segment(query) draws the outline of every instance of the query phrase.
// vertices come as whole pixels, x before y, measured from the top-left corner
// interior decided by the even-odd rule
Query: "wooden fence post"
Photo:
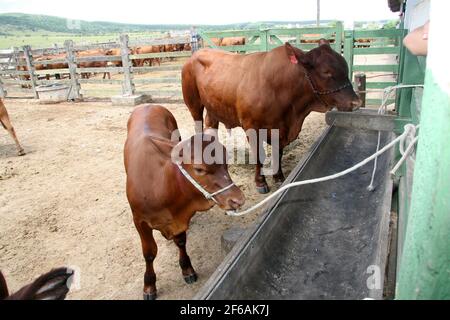
[[[84,98],[83,97],[80,92],[81,88],[81,87],[78,80],[77,69],[77,64],[75,60],[75,56],[73,48],[73,41],[71,40],[67,40],[64,44],[66,52],[66,58],[68,65],[70,74],[71,84],[71,91],[70,89],[71,94],[69,95],[69,99],[81,100]]]
[[[134,95],[135,91],[135,87],[133,81],[132,72],[131,67],[132,69],[132,62],[130,58],[129,40],[129,36],[123,33],[120,37],[121,52],[123,71],[124,76],[123,89],[123,94],[129,96]]]
[[[357,88],[356,92],[359,96],[363,103],[361,106],[362,108],[366,107],[366,76],[364,73],[360,73],[355,75],[355,85]]]
[[[32,56],[31,51],[31,47],[27,45],[28,46],[24,46],[24,55],[26,62],[30,78],[30,80],[34,96],[35,99],[39,99],[39,95],[36,89],[37,84],[37,80],[35,72],[35,68],[33,64]]]

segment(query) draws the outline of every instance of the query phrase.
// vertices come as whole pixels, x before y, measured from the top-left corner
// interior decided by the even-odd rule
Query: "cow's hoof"
[[[275,183],[283,183],[285,181],[285,177],[283,176],[274,176],[274,179]]]
[[[19,150],[18,152],[18,156],[22,156],[26,155],[25,151],[23,150]]]
[[[197,274],[195,272],[194,274],[186,276],[184,276],[184,279],[187,284],[192,284],[196,282],[197,282],[198,278]]]
[[[155,293],[146,293],[144,292],[143,296],[143,300],[148,301],[152,301],[157,299],[157,295],[156,291]]]
[[[257,186],[256,189],[258,193],[262,194],[266,194],[270,192],[270,190],[268,186],[269,185],[266,185],[262,186]]]

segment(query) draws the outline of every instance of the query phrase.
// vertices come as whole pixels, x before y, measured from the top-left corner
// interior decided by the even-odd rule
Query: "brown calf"
[[[0,98],[0,122],[2,125],[9,133],[13,139],[17,147],[18,151],[18,155],[21,156],[25,155],[24,149],[22,147],[19,142],[14,129],[10,121],[8,113],[6,108],[2,100]]]
[[[186,251],[186,233],[191,219],[197,211],[207,211],[216,204],[224,210],[236,210],[244,204],[245,199],[243,194],[238,187],[233,184],[228,172],[226,162],[226,149],[212,136],[199,134],[183,142],[172,137],[173,132],[178,130],[176,120],[168,110],[161,106],[144,105],[136,109],[131,116],[128,125],[128,137],[125,145],[124,156],[127,179],[126,192],[133,215],[134,223],[141,239],[143,253],[146,263],[146,269],[144,279],[144,300],[155,300],[157,295],[156,282],[156,277],[153,267],[153,262],[157,254],[157,245],[153,236],[153,230],[158,230],[167,240],[173,240],[179,249],[179,261],[185,281],[189,284],[197,281],[197,275],[193,268],[189,257]],[[209,147],[214,146],[222,150],[224,156],[222,164],[205,164],[203,160],[193,165],[194,146],[201,147],[202,152]],[[178,156],[183,158],[182,163],[174,163],[171,156],[175,149]],[[211,198],[207,199],[204,193],[213,193]],[[201,144],[195,144],[198,139]]]

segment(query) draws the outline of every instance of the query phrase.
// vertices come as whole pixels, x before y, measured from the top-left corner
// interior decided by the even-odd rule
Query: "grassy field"
[[[120,33],[113,33],[98,35],[86,35],[62,33],[53,33],[45,31],[25,33],[18,33],[12,36],[8,36],[0,35],[0,49],[9,49],[13,47],[22,47],[29,44],[33,48],[43,48],[52,47],[56,44],[59,46],[63,46],[65,40],[72,40],[77,44],[117,41],[119,37]],[[143,33],[139,32],[140,33],[129,33],[130,39],[143,38],[165,37],[168,34],[159,32],[147,32]]]

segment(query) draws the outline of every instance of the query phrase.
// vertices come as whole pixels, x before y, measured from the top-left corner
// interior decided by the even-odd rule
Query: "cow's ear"
[[[330,42],[327,40],[323,38],[322,37],[319,41],[319,46],[326,45],[326,46],[330,46]]]
[[[286,42],[285,45],[286,52],[289,59],[292,64],[297,64],[299,63],[298,54],[294,48],[290,43]]]
[[[304,67],[309,70],[313,69],[314,67],[314,59],[313,52],[311,51],[307,53],[305,53],[299,56],[299,61],[303,67]]]

